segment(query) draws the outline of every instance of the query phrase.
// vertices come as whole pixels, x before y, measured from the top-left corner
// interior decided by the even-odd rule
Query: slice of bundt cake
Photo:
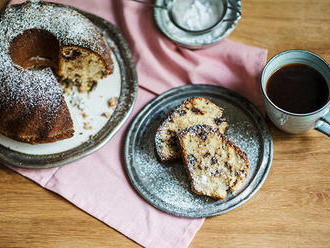
[[[176,108],[167,118],[161,125],[156,132],[155,141],[156,150],[159,158],[162,162],[167,162],[173,160],[179,159],[181,157],[179,148],[177,140],[177,135],[183,130],[188,127],[195,125],[202,124],[206,124],[214,127],[219,129],[221,133],[224,133],[226,128],[227,128],[228,124],[222,116],[224,110],[207,99],[202,97],[193,97],[188,99]]]
[[[207,125],[197,125],[188,128],[181,132],[179,136],[179,142],[182,150],[182,154],[185,166],[190,178],[192,191],[198,194],[206,195],[216,199],[224,199],[227,195],[228,191],[234,192],[240,189],[248,175],[249,163],[246,153],[244,152],[232,142],[227,139],[219,130]]]

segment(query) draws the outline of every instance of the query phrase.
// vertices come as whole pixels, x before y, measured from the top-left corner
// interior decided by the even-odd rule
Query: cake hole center
[[[12,41],[10,45],[9,52],[11,58],[14,63],[26,69],[41,69],[46,67],[50,67],[56,73],[58,69],[59,42],[55,36],[51,33],[45,30],[37,29],[28,29],[21,34],[15,37]]]

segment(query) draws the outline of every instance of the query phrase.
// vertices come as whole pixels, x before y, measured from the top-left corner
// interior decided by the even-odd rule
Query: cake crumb
[[[72,92],[72,87],[65,87],[64,89],[64,93],[68,93],[68,94]]]
[[[84,129],[88,130],[91,130],[92,128],[92,127],[89,122],[84,122],[84,127],[83,125]]]
[[[87,91],[88,87],[85,85],[81,85],[78,89],[80,93],[83,93]]]
[[[63,88],[64,93],[65,93],[69,94],[73,92],[73,86],[72,82],[68,81],[70,80],[64,79],[66,80],[61,79],[61,83],[63,87],[62,90]]]
[[[89,137],[90,140],[94,138],[93,137],[95,136],[91,135]]]
[[[83,112],[82,115],[83,118],[87,118],[88,116],[86,112]]]
[[[109,112],[105,112],[101,115],[107,118],[108,120],[111,116],[111,114]]]
[[[118,101],[118,97],[111,97],[108,102],[108,106],[111,108],[113,108],[117,105]]]

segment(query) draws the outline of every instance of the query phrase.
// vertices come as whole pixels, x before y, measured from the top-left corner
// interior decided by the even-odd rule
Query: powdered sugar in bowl
[[[202,48],[215,43],[227,36],[236,26],[241,16],[241,0],[160,0],[156,0],[155,4],[159,6],[163,6],[166,8],[154,8],[155,19],[158,26],[163,33],[170,39],[183,46],[194,49]]]
[[[176,0],[173,4],[170,14],[174,23],[179,27],[189,32],[201,32],[206,31],[214,26],[222,20],[224,14],[222,1],[202,0],[186,0],[184,1],[180,0]]]
[[[206,32],[214,27],[222,21],[226,13],[226,9],[229,7],[227,1],[217,0],[176,0],[172,2],[171,10],[169,14],[172,19],[173,23],[182,29],[188,32]]]

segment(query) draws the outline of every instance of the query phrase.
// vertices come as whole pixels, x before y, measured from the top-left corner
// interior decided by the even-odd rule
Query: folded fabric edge
[[[44,188],[54,175],[56,174],[60,167],[53,168],[47,169],[38,169],[38,171],[33,169],[24,169],[12,166],[7,165],[3,165],[15,172],[27,178]],[[37,174],[38,176],[40,171],[42,175],[44,172],[45,174],[45,175],[38,178],[35,177]],[[48,172],[50,174],[46,176],[45,176]]]

